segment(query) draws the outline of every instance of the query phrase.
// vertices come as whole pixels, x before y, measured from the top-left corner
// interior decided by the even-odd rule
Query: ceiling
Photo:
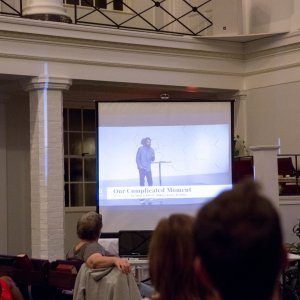
[[[110,82],[99,81],[73,80],[69,90],[64,92],[64,106],[75,106],[86,107],[94,106],[94,101],[111,101],[134,100],[161,100],[163,95],[170,97],[164,100],[216,100],[227,99],[237,91],[232,90],[212,89],[197,87],[183,87],[173,86],[153,85],[141,84]],[[11,95],[28,93],[23,90],[22,83],[29,78],[28,77],[4,75],[0,75],[0,91]]]
[[[64,97],[65,103],[73,103],[92,102],[102,100],[112,101],[133,100],[157,100],[162,99],[163,96],[169,96],[168,100],[209,100],[224,99],[236,91],[231,90],[211,89],[196,87],[184,87],[172,86],[150,85],[143,84],[121,83],[112,82],[80,81],[74,80],[72,85],[69,91],[65,92]]]

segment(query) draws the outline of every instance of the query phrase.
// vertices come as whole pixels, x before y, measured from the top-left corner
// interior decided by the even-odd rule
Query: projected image
[[[157,126],[139,126],[117,127],[108,126],[99,127],[98,169],[99,183],[99,205],[106,206],[158,204],[162,205],[187,204],[199,203],[205,199],[213,197],[221,191],[231,187],[231,173],[230,126],[226,124],[210,124],[205,125]]]

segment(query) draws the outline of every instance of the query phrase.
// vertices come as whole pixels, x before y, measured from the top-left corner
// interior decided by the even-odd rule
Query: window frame
[[[100,4],[99,4],[96,2],[101,0],[89,0],[87,1],[92,1],[93,6],[94,6],[98,9],[102,9],[106,10],[119,12],[123,12],[126,10],[126,6],[124,6],[124,2],[126,1],[118,0],[104,0],[105,3],[106,1],[106,5]],[[91,8],[92,6],[86,4],[85,6],[84,4],[85,0],[63,0],[63,4],[66,5],[75,5],[75,1],[76,3],[76,5],[82,8]],[[72,2],[73,3],[68,3],[68,2]],[[127,2],[128,0],[125,2],[128,4]]]
[[[95,194],[96,195],[96,114],[94,119],[94,130],[84,130],[84,111],[89,110],[95,114],[96,113],[95,109],[87,108],[63,108],[64,116],[64,125],[63,130],[64,142],[64,181],[65,195],[64,199],[65,203],[65,207],[77,207],[96,206],[96,196],[94,197],[94,205],[86,205],[87,201],[86,194],[87,185],[91,184],[95,184]],[[81,153],[77,154],[70,154],[70,133],[80,133]],[[71,180],[71,159],[81,159],[81,180]],[[92,133],[94,137],[95,150],[93,154],[84,153],[84,135]],[[80,120],[77,121],[80,122],[80,130],[70,130],[70,110],[80,110]],[[95,162],[95,180],[86,180],[85,176],[86,172],[86,165],[88,159],[93,159]],[[73,201],[71,191],[72,185],[82,185],[81,199]]]

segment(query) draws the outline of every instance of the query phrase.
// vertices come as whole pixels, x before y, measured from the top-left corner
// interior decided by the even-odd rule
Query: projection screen
[[[201,206],[224,190],[232,188],[232,117],[233,105],[231,101],[186,101],[170,102],[152,101],[142,102],[124,101],[120,102],[97,102],[97,115],[98,119],[97,138],[97,194],[99,210],[103,215],[103,232],[116,232],[120,230],[152,230],[161,218],[177,212],[194,215]]]

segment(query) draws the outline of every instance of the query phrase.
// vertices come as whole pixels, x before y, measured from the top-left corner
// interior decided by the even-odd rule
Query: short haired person
[[[102,227],[102,215],[92,211],[82,215],[77,224],[77,234],[80,240],[78,244],[73,247],[67,254],[67,258],[78,259],[84,261],[88,267],[95,269],[104,267],[115,266],[124,273],[129,273],[131,269],[128,260],[122,259],[118,257],[112,256],[106,256],[105,250],[98,242],[100,235]]]
[[[149,187],[153,185],[153,183],[151,168],[151,164],[155,159],[155,153],[152,147],[151,146],[151,139],[148,137],[141,139],[141,144],[143,145],[139,147],[136,156],[136,162],[139,173],[140,186],[144,186],[145,184],[145,176]]]
[[[169,217],[162,219],[158,224],[152,235],[149,250],[149,272],[152,284],[156,292],[151,299],[164,300],[195,300],[200,298],[206,292],[198,282],[197,282],[193,266],[195,256],[193,240],[193,217],[183,214],[174,214]]]
[[[268,199],[260,193],[258,185],[252,182],[245,182],[228,191],[224,192],[203,207],[197,214],[194,227],[194,235],[196,250],[195,268],[199,278],[207,278],[217,291],[222,300],[270,300],[279,298],[278,279],[286,263],[286,253],[283,246],[281,227],[279,216],[276,210]]]

